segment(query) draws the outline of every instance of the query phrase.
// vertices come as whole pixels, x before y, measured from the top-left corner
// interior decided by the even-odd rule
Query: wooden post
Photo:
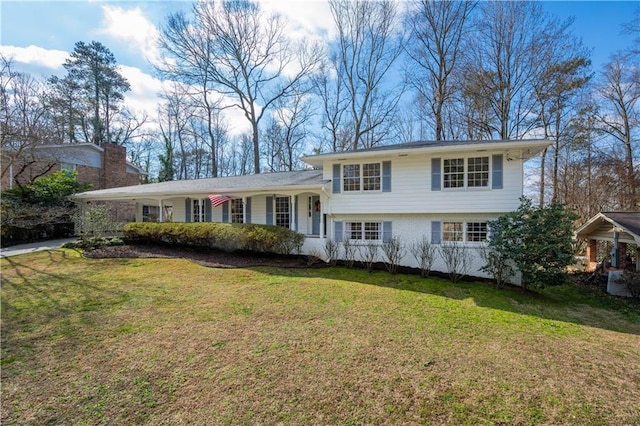
[[[597,241],[595,240],[588,240],[587,252],[587,256],[588,262],[593,263],[597,262]]]

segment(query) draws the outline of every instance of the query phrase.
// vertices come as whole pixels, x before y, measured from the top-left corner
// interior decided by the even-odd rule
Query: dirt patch
[[[216,250],[201,250],[185,247],[173,247],[153,245],[125,245],[99,248],[85,251],[84,256],[90,258],[183,258],[207,267],[224,268],[243,268],[259,266],[270,266],[286,268],[298,268],[323,267],[328,265],[318,259],[300,255],[273,255],[265,253],[245,252],[227,252]]]

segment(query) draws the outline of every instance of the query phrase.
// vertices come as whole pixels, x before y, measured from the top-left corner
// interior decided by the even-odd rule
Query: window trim
[[[360,220],[361,221],[354,220],[349,221],[344,221],[344,225],[343,234],[344,232],[343,240],[347,239],[351,242],[365,244],[372,243],[370,242],[380,243],[383,241],[384,231],[384,226],[382,221]],[[351,229],[354,223],[355,224],[359,225],[359,238],[352,238],[353,234]],[[377,238],[367,238],[367,232],[377,232]],[[367,227],[374,224],[377,228],[377,231],[368,230]]]
[[[474,191],[492,190],[492,180],[493,160],[492,155],[486,154],[488,155],[474,155],[460,156],[442,157],[440,160],[441,169],[440,178],[440,186],[443,191],[465,191],[469,190]],[[453,160],[463,160],[462,185],[454,187],[446,186],[445,177],[447,174],[451,174],[451,172],[447,173],[445,167],[445,161],[450,161]],[[477,171],[469,172],[469,161],[470,159],[486,158],[488,170],[486,171]],[[487,177],[486,180],[487,184],[482,186],[470,186],[469,183],[470,174],[476,174],[478,173],[486,173]],[[459,175],[459,172],[454,173]]]
[[[242,198],[234,198],[229,201],[229,215],[230,223],[244,223],[244,204]],[[237,220],[239,217],[239,221]]]
[[[291,205],[291,197],[287,196],[276,196],[273,201],[274,205],[273,216],[273,221],[274,225],[283,227],[287,229],[291,229],[291,216],[292,212]],[[289,219],[285,226],[284,224],[279,224],[279,220],[284,214]],[[279,206],[286,205],[286,211],[287,212],[279,212]],[[280,204],[277,202],[280,200],[286,200],[286,204],[284,203]]]
[[[489,236],[489,226],[488,224],[489,220],[476,220],[472,221],[458,220],[442,220],[440,227],[440,244],[457,243],[467,245],[478,245],[487,243]],[[481,236],[483,231],[473,231],[469,228],[471,224],[476,225],[484,226],[484,239],[478,241],[469,239],[470,232],[475,232]],[[461,231],[446,231],[446,224],[462,224]],[[459,232],[461,239],[457,240],[450,239],[446,239],[445,235],[454,232]]]
[[[342,193],[376,193],[383,192],[383,161],[369,161],[367,162],[341,164],[341,172],[342,186],[341,184]],[[365,166],[370,166],[375,165],[379,174],[371,176],[365,176]],[[348,167],[357,167],[357,176],[347,176],[344,169]],[[375,182],[374,189],[365,189],[365,179],[373,179]],[[348,189],[347,184],[352,182],[357,179],[357,189]]]

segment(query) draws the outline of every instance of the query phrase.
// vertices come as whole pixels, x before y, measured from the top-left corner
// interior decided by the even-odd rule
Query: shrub
[[[631,296],[636,299],[640,298],[640,273],[625,270],[621,276],[617,280],[617,282],[624,285],[628,291]]]
[[[353,267],[355,260],[355,255],[358,248],[348,237],[343,240],[343,245],[345,257],[344,256],[347,266],[348,267]]]
[[[339,253],[340,243],[329,238],[325,240],[324,250],[326,257],[331,264],[334,265],[336,264]]]
[[[468,271],[471,261],[471,256],[465,247],[461,243],[454,241],[442,243],[439,250],[442,258],[446,266],[450,281],[457,282],[468,273]]]
[[[379,244],[372,242],[359,247],[360,255],[366,267],[367,271],[371,272],[373,268],[373,264],[377,256],[379,248]]]
[[[413,243],[410,249],[418,264],[421,272],[421,277],[428,277],[434,262],[437,251],[437,246],[430,243],[428,239],[423,237],[423,239],[419,241]]]
[[[383,242],[382,248],[386,258],[385,264],[389,272],[393,274],[397,273],[397,268],[401,259],[404,257],[405,252],[404,245],[399,237],[394,237],[389,240]]]
[[[109,209],[106,205],[99,205],[91,204],[85,208],[74,217],[74,221],[78,232],[81,235],[97,237],[103,237],[110,234],[121,234],[124,224],[113,220],[112,215]]]
[[[303,235],[288,229],[271,225],[212,223],[129,223],[124,228],[124,235],[126,240],[135,243],[158,243],[233,251],[242,250],[283,254],[287,255],[300,252],[304,239]]]

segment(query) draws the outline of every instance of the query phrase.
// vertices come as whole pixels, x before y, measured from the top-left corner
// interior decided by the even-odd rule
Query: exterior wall
[[[113,144],[105,144],[103,148],[80,145],[63,145],[47,147],[30,152],[25,157],[16,159],[11,168],[14,174],[13,185],[31,183],[36,177],[53,173],[62,169],[63,164],[73,165],[78,174],[78,181],[91,184],[93,190],[141,184],[141,175],[136,172],[132,173],[134,169],[126,164],[126,148]],[[2,190],[11,188],[11,179],[9,171],[1,180]]]
[[[523,185],[523,160],[507,160],[506,155],[503,160],[503,189],[491,189],[491,169],[489,173],[489,188],[449,189],[431,190],[431,157],[426,155],[414,155],[405,157],[396,157],[391,159],[391,192],[376,191],[368,192],[343,192],[331,195],[331,214],[342,214],[366,212],[395,213],[408,213],[423,212],[428,213],[471,212],[496,213],[512,211],[518,207]],[[488,156],[491,162],[492,154],[499,154],[503,152],[484,152],[480,153],[460,154],[459,157]],[[323,166],[325,180],[332,180],[332,163],[328,163]],[[380,159],[359,159],[351,161],[344,161],[339,164],[353,164],[371,162],[380,162]],[[446,156],[434,155],[435,158],[454,158],[459,156]]]
[[[345,222],[356,221],[383,222],[388,221],[392,223],[392,236],[398,238],[405,248],[405,254],[399,263],[403,266],[418,268],[419,264],[411,253],[410,248],[412,244],[419,242],[424,238],[431,243],[431,225],[432,221],[449,222],[485,222],[497,218],[497,215],[485,214],[472,214],[468,213],[462,214],[449,213],[445,214],[380,215],[374,214],[350,215],[332,215],[328,238],[335,239],[335,221],[341,221]],[[468,275],[489,278],[487,274],[479,270],[484,264],[480,254],[485,243],[468,242],[463,244],[465,250],[471,254],[472,260],[467,272]],[[440,255],[437,255],[432,270],[447,273],[447,268]],[[323,251],[324,242],[322,238],[320,247],[312,241],[305,245],[305,250]],[[382,242],[377,242],[380,246],[377,261],[383,263],[385,259],[382,249]],[[344,251],[340,250],[340,258],[344,258]],[[362,260],[358,253],[355,260]]]

